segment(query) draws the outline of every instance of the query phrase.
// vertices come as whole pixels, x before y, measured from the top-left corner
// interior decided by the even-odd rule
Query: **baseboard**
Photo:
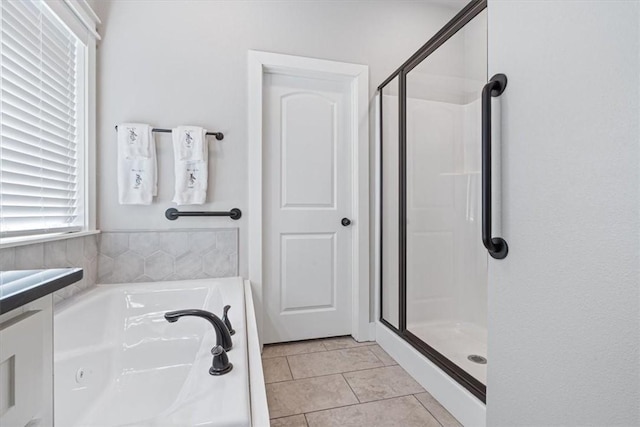
[[[486,406],[468,391],[451,378],[404,340],[381,323],[375,321],[375,337],[379,345],[392,357],[426,390],[465,426],[486,427]]]

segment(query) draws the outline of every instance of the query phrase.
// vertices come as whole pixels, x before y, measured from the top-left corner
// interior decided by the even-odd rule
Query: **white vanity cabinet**
[[[0,427],[42,426],[53,426],[53,310],[52,295],[50,294],[0,315]]]
[[[59,268],[53,269],[0,271],[0,427],[18,427],[53,426],[53,293],[83,278],[83,270],[79,268]]]

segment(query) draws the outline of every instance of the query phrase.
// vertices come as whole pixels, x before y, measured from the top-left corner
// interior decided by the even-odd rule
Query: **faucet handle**
[[[217,345],[211,349],[211,353],[213,356],[212,365],[210,369],[209,368],[209,373],[216,376],[223,375],[231,371],[233,366],[229,361],[228,357],[224,349],[221,345]]]
[[[231,307],[230,305],[226,305],[223,309],[223,315],[222,320],[228,330],[230,335],[234,335],[235,334],[235,330],[234,330],[228,317],[228,312]]]

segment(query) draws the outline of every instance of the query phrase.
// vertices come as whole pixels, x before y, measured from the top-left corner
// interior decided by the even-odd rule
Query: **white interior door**
[[[263,108],[264,208],[264,343],[271,343],[351,334],[352,294],[352,224],[342,225],[343,217],[351,221],[352,205],[352,155],[354,143],[351,125],[351,86],[349,81],[338,76],[311,77],[272,73],[264,76]]]

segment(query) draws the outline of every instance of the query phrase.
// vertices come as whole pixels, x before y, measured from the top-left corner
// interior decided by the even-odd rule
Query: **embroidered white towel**
[[[177,205],[186,205],[201,204],[205,203],[208,183],[208,146],[205,139],[206,130],[202,128],[187,126],[182,126],[172,130],[174,153],[175,187],[175,192],[173,200]],[[188,138],[184,130],[190,130],[192,139],[189,143],[189,146],[185,145]],[[199,139],[200,143],[196,144]]]
[[[157,195],[157,166],[156,149],[151,126],[144,124],[120,124],[118,128],[117,164],[118,196],[120,204],[133,204],[148,205],[152,203],[153,197]],[[137,143],[141,139],[147,141],[146,143]],[[131,144],[131,138],[135,138],[135,144]]]
[[[180,160],[194,160],[201,161],[205,159],[206,130],[200,127],[192,126],[178,126],[172,133],[176,133],[179,140],[179,148]]]
[[[125,158],[129,159],[140,158],[147,158],[151,157],[150,150],[151,141],[152,137],[151,128],[148,124],[134,123],[123,123],[117,126],[117,133],[119,146],[122,147]]]

